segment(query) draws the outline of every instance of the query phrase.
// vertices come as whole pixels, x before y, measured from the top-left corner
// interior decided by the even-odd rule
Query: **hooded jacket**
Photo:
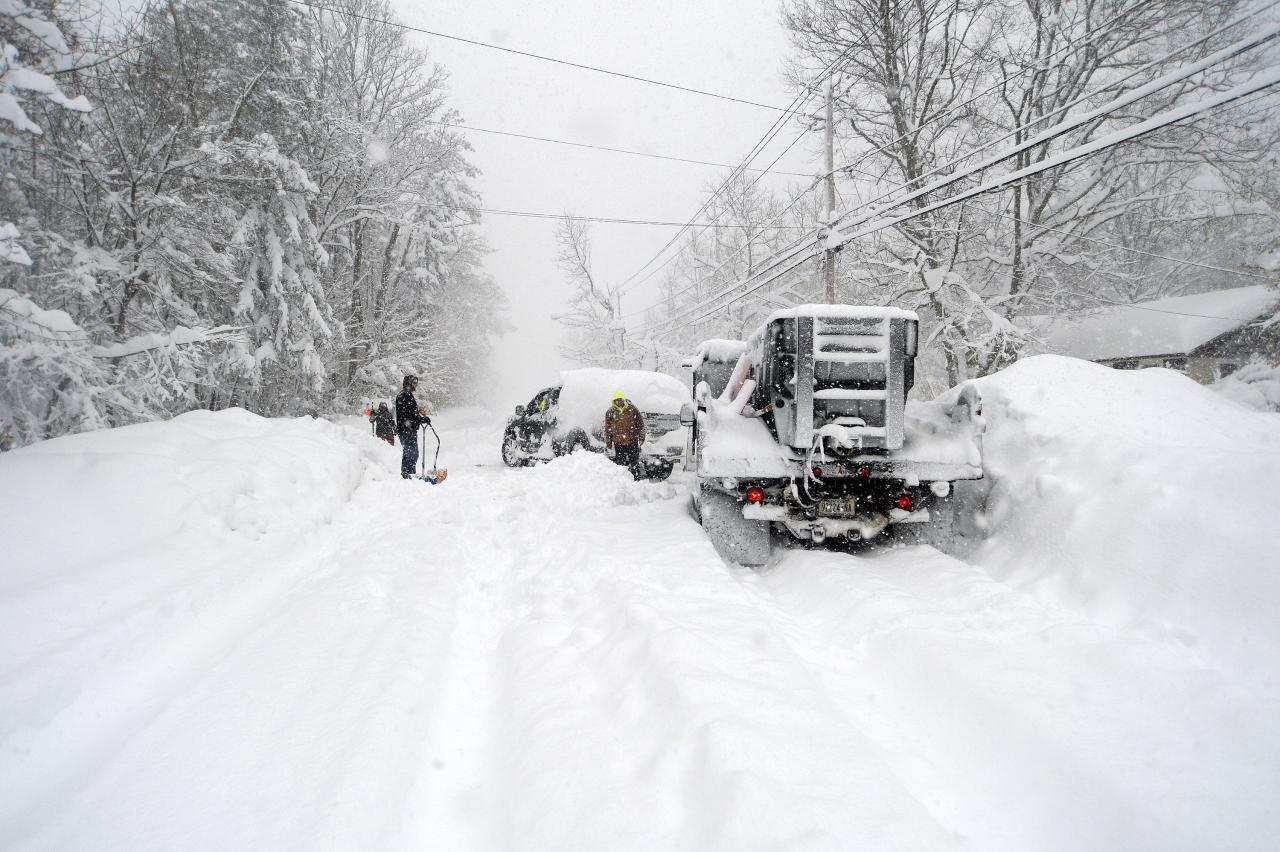
[[[380,404],[377,410],[373,412],[372,417],[374,423],[375,433],[377,437],[385,439],[389,436],[394,435],[395,429],[393,417],[385,402]]]
[[[410,388],[412,377],[406,377],[403,386],[402,392],[395,398],[395,429],[398,434],[415,433],[421,425],[430,423],[430,419],[423,415],[419,414],[419,406]]]
[[[606,446],[641,445],[645,442],[645,429],[643,415],[630,400],[623,399],[621,408],[616,404],[611,404],[604,417],[603,436]]]

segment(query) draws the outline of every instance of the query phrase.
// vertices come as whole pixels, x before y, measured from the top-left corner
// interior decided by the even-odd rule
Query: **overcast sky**
[[[594,0],[556,0],[549,2],[439,0],[430,4],[393,0],[401,20],[408,25],[785,107],[793,96],[783,83],[782,65],[789,52],[776,0],[664,0],[607,4]],[[738,162],[776,119],[776,112],[567,67],[410,32],[411,43],[426,50],[450,72],[450,102],[472,126],[718,162]],[[469,134],[485,207],[594,216],[688,221],[701,204],[704,187],[726,171],[477,133]],[[510,298],[510,318],[517,328],[497,345],[495,403],[507,406],[527,401],[534,391],[553,382],[564,364],[556,352],[559,329],[550,316],[564,309],[568,290],[555,264],[555,221],[488,215],[481,228],[494,251],[485,266]],[[593,224],[596,275],[615,284],[629,277],[675,233],[674,228]],[[807,173],[817,168],[817,140],[798,145],[778,167]],[[656,280],[625,297],[624,314],[654,301]],[[756,165],[765,165],[802,131],[790,124]],[[769,184],[780,188],[791,178],[768,176]]]

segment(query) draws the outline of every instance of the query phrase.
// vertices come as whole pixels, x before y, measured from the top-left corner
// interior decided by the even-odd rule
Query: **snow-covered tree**
[[[568,309],[554,316],[566,332],[560,348],[562,354],[573,362],[585,366],[613,368],[631,368],[639,366],[642,359],[641,353],[628,348],[619,314],[618,293],[599,278],[593,268],[591,234],[587,224],[579,219],[564,218],[557,227],[558,263],[569,289]]]
[[[837,105],[838,131],[877,179],[873,182],[846,171],[841,182],[864,203],[884,202],[887,190],[899,196],[999,151],[1016,147],[1070,114],[1082,112],[1200,57],[1249,32],[1241,26],[1201,43],[1188,43],[1188,32],[1207,33],[1245,7],[1234,2],[1123,3],[951,0],[923,4],[896,0],[795,0],[783,15],[802,58],[840,66]],[[1081,163],[1053,167],[998,192],[905,221],[859,249],[859,261],[886,275],[894,285],[883,292],[899,305],[917,308],[928,321],[930,351],[941,358],[948,383],[997,368],[1019,353],[1027,337],[1012,320],[1019,315],[1085,308],[1117,298],[1151,297],[1170,290],[1170,282],[1131,255],[1099,248],[1106,243],[1158,254],[1205,224],[1206,203],[1196,173],[1239,161],[1238,153],[1276,146],[1273,131],[1220,138],[1205,146],[1202,131],[1188,125],[1106,151]],[[1060,152],[1179,102],[1191,94],[1221,88],[1256,66],[1251,53],[1160,89],[1128,109],[1105,115],[1025,149],[999,168],[1005,171],[1052,163]],[[961,183],[914,199],[905,210],[918,210],[971,185]],[[1218,206],[1215,218],[1239,222],[1238,211]],[[1145,234],[1124,225],[1158,224]]]
[[[32,67],[38,44],[46,44],[47,75],[58,75],[55,89],[4,84],[41,132],[0,130],[0,200],[12,223],[0,223],[0,248],[28,264],[0,263],[0,287],[71,319],[87,350],[81,385],[119,391],[91,417],[46,416],[46,427],[21,426],[21,440],[205,407],[244,406],[267,415],[322,411],[358,396],[390,394],[405,371],[429,377],[439,399],[457,393],[481,371],[490,338],[502,330],[501,299],[480,266],[485,250],[466,211],[477,206],[462,138],[433,122],[458,120],[445,104],[444,72],[405,45],[401,29],[364,20],[391,17],[385,2],[344,0],[328,12],[303,9],[285,0],[162,0],[104,26],[78,21],[72,46],[35,39],[50,15],[0,0],[6,45],[6,62]],[[89,113],[66,108],[93,103]],[[82,50],[94,60],[73,62]]]

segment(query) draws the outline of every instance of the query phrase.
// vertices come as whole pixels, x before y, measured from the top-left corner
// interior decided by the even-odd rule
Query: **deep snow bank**
[[[79,434],[44,442],[0,456],[0,535],[12,560],[0,574],[0,591],[29,580],[50,580],[51,574],[97,570],[116,554],[127,554],[154,543],[178,540],[195,549],[212,537],[224,542],[227,533],[252,539],[271,533],[286,535],[330,519],[358,485],[365,467],[365,455],[378,447],[333,424],[309,418],[269,420],[235,408],[219,412],[196,411],[171,420]]]
[[[23,748],[35,748],[42,736],[74,746],[69,732],[96,714],[128,713],[136,695],[162,691],[179,667],[176,659],[156,659],[152,636],[168,629],[184,637],[168,649],[174,654],[193,654],[222,640],[236,623],[267,617],[271,603],[314,568],[307,549],[316,545],[315,531],[338,515],[369,468],[379,477],[385,464],[367,464],[387,445],[337,425],[309,418],[268,420],[241,410],[189,413],[173,420],[73,435],[44,442],[0,456],[0,624],[0,671],[12,676],[0,692],[0,743],[15,730],[28,730]],[[93,679],[107,658],[131,672],[113,681],[115,704],[94,695]]]
[[[1040,355],[980,381],[988,427],[984,448],[991,538],[973,558],[998,576],[1117,624],[1136,625],[1200,650],[1219,665],[1259,677],[1272,688],[1280,688],[1280,456],[1280,416],[1250,412],[1169,370],[1118,371],[1070,358]]]

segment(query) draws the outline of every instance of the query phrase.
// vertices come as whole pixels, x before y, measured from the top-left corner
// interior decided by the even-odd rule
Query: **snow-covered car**
[[[604,417],[615,392],[621,390],[643,414],[647,439],[641,448],[641,460],[650,479],[666,479],[682,456],[686,432],[680,421],[681,407],[691,402],[690,392],[683,382],[669,375],[649,371],[587,368],[562,372],[560,384],[540,390],[527,405],[517,406],[504,431],[502,453],[504,464],[515,467],[532,464],[581,449],[606,452],[602,434]]]

